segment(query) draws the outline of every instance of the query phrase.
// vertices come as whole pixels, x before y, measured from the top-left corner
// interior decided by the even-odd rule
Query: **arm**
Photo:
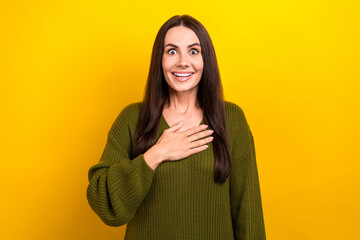
[[[235,239],[240,240],[266,240],[260,190],[256,159],[254,143],[253,137],[242,110],[239,109],[237,118],[241,123],[235,132],[235,139],[232,153],[233,159],[232,158],[233,163],[230,174],[230,191],[231,211],[233,227]]]
[[[232,217],[235,239],[242,240],[266,240],[261,199],[259,182],[253,140],[251,135],[251,144],[247,151],[244,152],[233,166],[230,175],[230,186]]]
[[[88,173],[89,183],[87,190],[87,197],[89,204],[93,210],[101,219],[104,223],[110,226],[120,226],[126,224],[134,215],[137,209],[149,191],[155,171],[145,162],[144,154],[139,155],[133,159],[130,159],[131,137],[127,124],[128,116],[126,107],[119,115],[109,131],[107,142],[99,163],[91,167]]]

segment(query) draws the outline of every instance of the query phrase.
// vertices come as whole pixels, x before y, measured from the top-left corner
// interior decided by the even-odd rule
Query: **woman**
[[[176,16],[169,19],[160,29],[156,37],[153,49],[144,101],[130,104],[123,109],[116,119],[108,133],[108,140],[99,163],[90,168],[87,195],[88,201],[91,207],[104,223],[110,226],[119,226],[127,224],[125,239],[265,239],[265,232],[253,137],[242,110],[236,104],[223,100],[222,87],[213,44],[206,30],[200,22],[188,15]]]

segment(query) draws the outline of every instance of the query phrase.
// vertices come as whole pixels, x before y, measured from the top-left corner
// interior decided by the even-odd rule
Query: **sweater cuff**
[[[115,195],[119,193],[114,193],[120,191],[130,192],[141,189],[147,191],[151,184],[153,178],[155,174],[155,171],[149,167],[145,161],[143,154],[140,154],[135,158],[131,160],[131,159],[121,161],[117,164],[110,167],[108,171],[108,187],[112,189],[117,189],[112,193]],[[124,184],[122,188],[119,188],[119,184]],[[145,194],[141,193],[140,195]]]
[[[141,169],[143,170],[144,174],[148,175],[152,177],[154,175],[156,171],[150,167],[147,163],[144,158],[144,154],[139,154],[141,155],[137,156],[134,160],[136,159],[141,162]]]

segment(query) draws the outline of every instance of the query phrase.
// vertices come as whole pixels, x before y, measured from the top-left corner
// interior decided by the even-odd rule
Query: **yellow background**
[[[360,83],[360,50],[360,9],[358,1],[267,0],[249,1],[71,1],[35,1],[3,1],[0,5],[0,93],[1,121],[0,214],[0,239],[122,239],[126,226],[115,228],[106,226],[91,210],[86,200],[87,174],[89,167],[98,162],[106,142],[108,130],[122,108],[128,104],[142,99],[149,67],[151,50],[157,31],[166,20],[177,14],[189,14],[198,19],[207,29],[215,46],[226,99],[242,106],[254,135],[267,236],[271,240],[336,239],[359,239],[360,194],[359,189]]]

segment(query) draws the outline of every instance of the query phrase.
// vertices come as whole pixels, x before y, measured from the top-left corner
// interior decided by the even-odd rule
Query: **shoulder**
[[[242,151],[247,148],[251,144],[251,140],[252,136],[251,130],[242,108],[237,104],[229,101],[225,101],[225,106],[227,122],[227,128],[229,139],[229,141],[232,146],[236,146],[238,150]]]
[[[243,111],[241,107],[235,103],[233,102],[228,101],[224,101],[225,103],[225,108],[227,112],[236,113],[242,113],[243,115]]]
[[[124,107],[123,108],[120,112],[117,117],[117,120],[122,120],[124,118],[129,119],[133,119],[133,118],[138,116],[140,112],[141,102],[134,102],[129,104]]]
[[[239,125],[248,125],[247,122],[244,112],[240,106],[233,102],[227,101],[225,101],[225,108],[227,121],[229,125],[230,128],[235,127],[239,127]]]
[[[111,127],[110,131],[124,131],[124,129],[134,128],[133,127],[137,125],[138,118],[140,111],[140,107],[142,102],[135,102],[126,105],[123,108],[118,114],[116,118]]]
[[[136,114],[140,112],[141,103],[143,102],[133,102],[135,103],[131,103],[127,105],[120,111],[119,116],[123,115],[127,115],[125,116]]]

